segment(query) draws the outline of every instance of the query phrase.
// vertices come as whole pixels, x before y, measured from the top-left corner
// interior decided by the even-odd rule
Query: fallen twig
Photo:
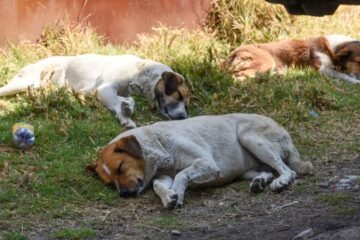
[[[0,144],[0,152],[9,152],[22,151],[20,150],[15,148],[11,145],[5,144]]]
[[[271,211],[265,211],[269,214],[270,214],[278,211],[286,207],[293,206],[291,205],[299,204],[299,202],[297,201],[293,201],[293,202],[279,206],[277,206],[273,207]]]
[[[144,224],[137,224],[137,225],[152,229],[162,232],[165,232],[165,230],[160,228],[148,225]]]
[[[105,215],[102,219],[102,222],[104,222],[110,213],[110,211],[105,211]]]

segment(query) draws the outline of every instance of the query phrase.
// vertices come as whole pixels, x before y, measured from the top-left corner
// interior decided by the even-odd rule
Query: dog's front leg
[[[340,80],[346,81],[355,84],[360,84],[360,80],[356,78],[350,76],[350,75],[339,72],[330,68],[323,68],[319,70],[321,74],[322,74],[328,77],[333,78]]]
[[[199,184],[208,183],[217,179],[220,175],[220,169],[213,160],[198,158],[188,167],[179,172],[175,177],[174,182],[172,188],[177,195],[178,195],[178,199],[177,203],[178,207],[183,205],[184,194],[186,189],[189,184]]]
[[[124,97],[118,96],[116,90],[113,86],[109,85],[110,86],[100,87],[98,88],[97,95],[98,99],[103,102],[106,107],[110,110],[115,113],[121,124],[128,128],[132,128],[136,127],[136,124],[128,117],[133,113],[134,109],[134,99],[131,97]]]
[[[165,175],[161,175],[163,176],[156,177],[153,182],[153,188],[156,193],[160,198],[165,208],[172,209],[177,205],[178,196],[171,188],[171,187],[173,183],[173,179],[169,176]]]

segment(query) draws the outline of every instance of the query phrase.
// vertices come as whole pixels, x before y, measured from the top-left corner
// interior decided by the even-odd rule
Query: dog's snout
[[[137,182],[137,188],[141,188],[143,185],[143,180],[139,178],[137,180],[138,184]]]
[[[181,120],[186,118],[186,114],[184,113],[179,113],[176,117],[176,119]]]
[[[119,191],[119,196],[122,197],[126,197],[137,196],[141,190],[144,184],[142,179],[138,178],[136,184],[133,189],[125,188],[121,188]]]
[[[126,188],[122,189],[121,188],[119,194],[120,196],[121,197],[129,197],[130,195],[130,191]]]

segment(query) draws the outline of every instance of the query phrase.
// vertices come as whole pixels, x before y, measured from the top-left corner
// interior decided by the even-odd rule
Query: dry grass
[[[360,6],[340,6],[334,15],[321,17],[301,16],[290,16],[281,5],[271,4],[261,0],[245,0],[241,1],[233,0],[213,0],[214,7],[209,15],[207,25],[220,39],[224,40],[234,46],[244,43],[252,43],[267,42],[280,39],[295,38],[304,38],[326,34],[343,34],[352,36],[356,38],[360,38],[360,34],[358,30],[360,27],[360,23],[358,20],[360,16]]]

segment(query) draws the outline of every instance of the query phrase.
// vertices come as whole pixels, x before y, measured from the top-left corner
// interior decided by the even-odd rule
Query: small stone
[[[320,116],[317,112],[313,111],[309,111],[309,115],[315,118],[319,118]]]
[[[339,180],[335,187],[337,191],[359,191],[359,187],[360,189],[358,182],[359,176],[353,175],[347,175],[345,176]]]
[[[328,188],[330,185],[331,184],[327,181],[320,181],[322,182],[318,182],[315,184],[321,188]]]
[[[171,235],[174,236],[180,236],[181,234],[182,233],[178,230],[171,230]]]
[[[293,238],[291,239],[294,240],[304,240],[309,238],[313,236],[314,234],[314,232],[312,228],[308,228],[310,229],[307,229],[301,232],[296,236]]]

